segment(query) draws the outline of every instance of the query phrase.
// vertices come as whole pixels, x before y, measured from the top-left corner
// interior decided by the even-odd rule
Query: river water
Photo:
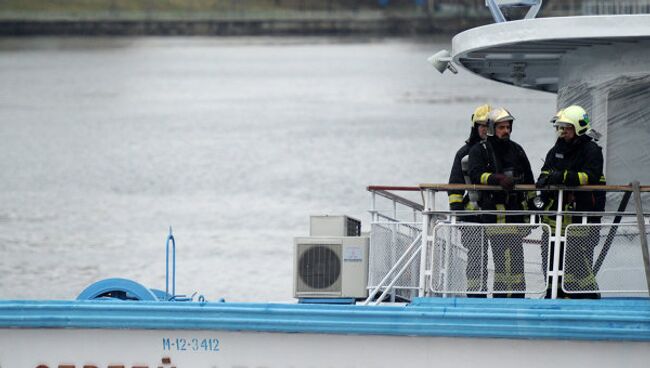
[[[368,230],[369,184],[412,185],[427,182],[446,182],[455,152],[469,133],[469,117],[474,107],[485,102],[508,107],[517,118],[512,138],[526,148],[536,176],[555,137],[548,121],[555,111],[555,95],[523,90],[480,79],[463,70],[457,75],[441,75],[426,62],[427,57],[448,45],[444,39],[223,38],[19,38],[0,41],[0,298],[72,299],[90,283],[112,276],[132,279],[152,288],[165,288],[165,239],[171,224],[177,241],[177,293],[201,293],[208,300],[248,301],[285,300],[292,296],[293,237],[307,235],[310,214],[347,214],[361,219]]]

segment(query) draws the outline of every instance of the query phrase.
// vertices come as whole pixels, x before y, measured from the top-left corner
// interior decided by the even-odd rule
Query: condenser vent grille
[[[308,293],[312,292],[321,293],[326,292],[341,293],[341,277],[342,265],[341,261],[342,245],[338,244],[298,244],[298,260],[297,269],[298,273],[297,288],[297,293]]]
[[[346,223],[347,221],[346,228],[347,232],[346,236],[360,236],[361,234],[361,222],[358,220],[352,218],[346,217]]]

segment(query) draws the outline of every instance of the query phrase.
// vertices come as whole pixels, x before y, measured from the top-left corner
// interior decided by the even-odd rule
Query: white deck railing
[[[550,289],[552,298],[557,298],[559,294],[600,294],[604,296],[648,296],[650,289],[650,259],[647,239],[650,226],[650,213],[644,213],[641,196],[650,193],[650,186],[641,186],[637,184],[628,186],[551,187],[543,189],[557,192],[558,211],[506,211],[506,215],[525,215],[529,222],[522,224],[487,224],[463,222],[462,217],[469,215],[504,214],[498,211],[451,211],[436,207],[436,194],[442,197],[449,190],[496,191],[499,187],[475,185],[424,184],[417,187],[370,186],[372,218],[369,287],[370,295],[366,302],[392,300],[417,296],[463,296],[469,293],[494,297],[518,293],[530,298],[543,298]],[[562,199],[567,191],[601,191],[622,193],[617,211],[592,212],[562,210]],[[582,224],[572,224],[563,229],[562,224],[565,216],[582,216]],[[541,222],[541,216],[555,216],[555,229]],[[635,211],[626,211],[627,203],[634,193]],[[603,217],[603,223],[587,223],[587,216]],[[528,185],[519,185],[514,190],[526,191],[541,190]],[[406,192],[421,199],[421,204],[415,199],[408,199],[394,192]],[[390,204],[388,210],[380,210],[378,204],[380,198]],[[523,263],[523,269],[503,271],[504,265],[520,267]],[[404,212],[413,212],[408,220],[398,220]]]

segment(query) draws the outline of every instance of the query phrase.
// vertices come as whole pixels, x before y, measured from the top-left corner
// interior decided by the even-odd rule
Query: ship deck
[[[324,334],[463,337],[524,339],[650,341],[650,298],[587,300],[425,298],[417,298],[408,305],[363,306],[359,305],[325,305],[254,303],[143,302],[111,301],[0,301],[0,329],[13,328],[84,329],[190,330],[236,331]]]

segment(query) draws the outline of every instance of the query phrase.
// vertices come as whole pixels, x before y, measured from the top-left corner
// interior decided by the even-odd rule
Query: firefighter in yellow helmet
[[[483,223],[522,223],[525,219],[522,215],[507,216],[505,211],[528,209],[528,203],[534,196],[527,193],[512,190],[515,184],[533,184],[534,180],[529,161],[522,147],[510,139],[514,118],[505,108],[496,108],[491,111],[488,117],[488,138],[470,149],[469,160],[469,170],[472,183],[477,184],[498,185],[502,187],[503,191],[482,192],[479,205],[482,210],[503,211],[503,214],[483,216]],[[490,241],[495,268],[494,281],[494,297],[513,297],[524,298],[526,289],[524,273],[523,239],[527,234],[525,227],[486,227],[486,233]]]
[[[589,116],[582,106],[572,105],[559,111],[551,121],[556,129],[558,139],[547,155],[536,185],[541,188],[551,185],[577,186],[606,184],[603,172],[603,157],[602,150],[595,141],[596,134],[591,127]],[[564,266],[564,276],[558,296],[570,298],[599,298],[598,287],[592,267],[593,263],[594,249],[600,237],[596,228],[577,227],[568,234],[564,265],[560,261],[560,270]],[[565,191],[563,197],[563,211],[603,211],[605,207],[605,192],[599,191]],[[557,192],[543,191],[541,204],[545,210],[557,210]],[[582,222],[582,216],[564,216],[561,228],[564,233],[568,224]],[[542,220],[551,226],[552,231],[555,232],[555,216],[543,216]],[[547,270],[547,249],[542,248],[543,270]],[[592,216],[587,219],[589,223],[600,223],[600,217]],[[547,293],[548,298],[551,293],[550,288]]]
[[[466,272],[468,297],[486,297],[487,263],[487,256],[484,251],[486,249],[485,238],[481,233],[479,228],[475,226],[464,226],[459,227],[462,245],[468,250],[468,258]],[[487,138],[487,129],[488,115],[491,110],[491,105],[485,104],[476,108],[470,118],[471,128],[469,137],[461,148],[456,152],[449,179],[449,184],[471,184],[468,169],[468,155],[471,148]],[[473,211],[478,209],[478,192],[449,191],[449,205],[451,211]],[[480,215],[461,216],[463,222],[480,222]]]

